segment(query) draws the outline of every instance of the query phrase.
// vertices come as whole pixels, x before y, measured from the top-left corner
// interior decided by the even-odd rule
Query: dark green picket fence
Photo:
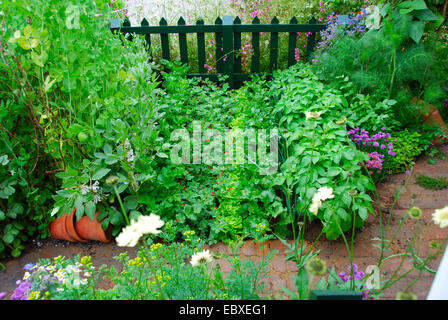
[[[252,39],[253,55],[251,61],[251,74],[260,74],[260,32],[270,33],[270,59],[269,69],[271,73],[278,68],[278,33],[289,33],[288,60],[288,66],[295,64],[295,52],[298,32],[312,33],[308,36],[307,43],[306,56],[308,60],[315,46],[315,33],[325,29],[326,25],[316,23],[314,16],[307,24],[299,24],[294,16],[288,24],[280,24],[276,16],[271,20],[271,24],[260,24],[258,17],[253,18],[252,24],[241,24],[239,17],[224,16],[223,19],[217,17],[215,24],[205,25],[202,20],[198,20],[196,25],[187,25],[182,17],[178,21],[178,25],[168,25],[164,17],[160,21],[159,26],[150,26],[146,19],[143,19],[140,26],[131,26],[128,18],[122,23],[116,19],[111,21],[110,28],[113,32],[118,31],[124,33],[145,35],[145,39],[149,49],[151,45],[151,35],[159,34],[161,39],[162,59],[170,60],[169,34],[179,34],[179,40],[180,58],[182,63],[188,64],[187,33],[197,33],[198,65],[198,73],[189,73],[188,77],[197,77],[208,78],[213,81],[217,81],[221,75],[227,75],[231,88],[237,87],[244,81],[248,79],[250,74],[242,73],[241,62],[241,57],[238,53],[241,48],[241,33],[246,32],[252,33]],[[216,65],[217,73],[210,74],[205,71],[206,56],[204,33],[214,33],[216,45]]]

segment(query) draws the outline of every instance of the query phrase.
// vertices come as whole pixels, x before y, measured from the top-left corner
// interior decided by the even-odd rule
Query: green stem
[[[130,225],[130,222],[123,204],[120,196],[117,189],[116,185],[113,185],[113,187],[117,196],[117,198],[119,202],[121,208],[127,225]]]
[[[145,250],[141,244],[139,243],[138,242],[139,249],[145,256],[152,273],[154,277],[154,279],[159,290],[160,295],[161,295],[163,300],[168,300],[166,295],[165,294],[157,277],[154,266],[152,262],[152,258],[147,255]]]

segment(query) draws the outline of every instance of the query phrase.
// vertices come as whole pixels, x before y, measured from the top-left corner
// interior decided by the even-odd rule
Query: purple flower
[[[28,298],[28,293],[32,286],[31,282],[27,281],[23,282],[20,282],[19,287],[16,288],[11,296],[11,300],[26,300],[27,296]]]
[[[409,175],[410,173],[409,169],[408,171],[407,169],[405,172],[406,175]]]
[[[4,298],[5,298],[6,294],[6,292],[0,292],[0,300]]]
[[[374,147],[378,147],[379,145],[379,144],[376,140],[373,144]]]
[[[383,144],[382,143],[380,147],[382,150],[385,149],[385,145]]]
[[[34,265],[30,263],[28,264],[26,264],[23,269],[27,271],[32,271],[33,269],[33,267]]]

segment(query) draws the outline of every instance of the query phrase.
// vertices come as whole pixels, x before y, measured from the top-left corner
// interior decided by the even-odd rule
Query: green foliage
[[[392,174],[405,171],[411,168],[416,157],[422,153],[423,149],[421,146],[421,139],[420,141],[421,134],[417,132],[411,132],[406,129],[401,131],[396,134],[392,135],[390,139],[393,144],[393,149],[397,156],[390,158],[386,164],[387,172],[388,174]]]
[[[399,4],[397,8],[387,5],[379,8],[383,18],[381,27],[371,29],[359,38],[348,35],[338,39],[333,47],[319,54],[317,58],[318,62],[314,66],[318,74],[323,80],[339,82],[337,76],[347,76],[353,83],[359,93],[371,96],[372,105],[381,101],[386,97],[397,102],[394,106],[396,120],[405,125],[418,122],[421,108],[411,105],[410,100],[415,96],[420,97],[424,95],[434,101],[440,101],[445,77],[433,70],[441,69],[435,61],[435,54],[420,41],[426,22],[433,18],[419,15],[423,12],[430,12],[423,1],[411,2],[407,1]],[[421,3],[415,8],[417,2]]]
[[[440,190],[448,187],[448,181],[447,179],[443,177],[437,178],[433,178],[423,174],[416,177],[416,183],[420,186],[426,189],[435,190]]]
[[[351,111],[343,105],[344,101],[341,96],[325,87],[311,71],[309,67],[296,66],[276,75],[271,90],[279,93],[278,102],[273,111],[278,120],[279,131],[283,133],[280,142],[280,163],[279,172],[274,175],[272,186],[283,194],[288,212],[282,216],[278,224],[282,226],[289,224],[295,225],[296,217],[303,216],[310,220],[318,219],[322,221],[323,231],[329,239],[335,239],[339,237],[342,231],[347,231],[354,225],[360,227],[371,209],[370,198],[365,192],[373,187],[366,176],[361,173],[361,162],[366,160],[366,155],[356,149],[354,144],[347,136],[347,119]],[[308,210],[312,198],[318,189],[325,186],[333,188],[335,196],[315,215]],[[306,112],[322,112],[317,120],[308,120],[304,117]],[[356,190],[360,192],[355,196],[349,196],[349,190]]]

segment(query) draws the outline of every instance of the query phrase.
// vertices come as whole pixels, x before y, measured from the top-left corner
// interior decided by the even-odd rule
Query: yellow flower
[[[80,260],[81,264],[85,265],[89,265],[91,262],[91,258],[92,260],[91,256],[83,256]]]
[[[158,249],[162,248],[163,245],[159,243],[155,244],[153,244],[150,246],[150,250],[154,252],[155,251],[160,250]]]
[[[441,228],[444,228],[448,226],[448,206],[444,207],[445,208],[435,210],[435,211],[433,214],[433,220],[435,223],[436,224],[440,225]]]
[[[40,292],[38,291],[34,291],[30,293],[27,299],[28,300],[35,300],[39,299],[40,295]]]

